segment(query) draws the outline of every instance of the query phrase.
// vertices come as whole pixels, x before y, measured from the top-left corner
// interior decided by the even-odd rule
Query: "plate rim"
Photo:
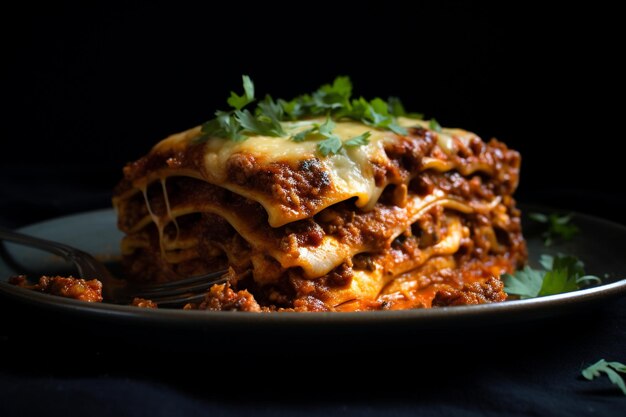
[[[138,320],[155,324],[176,324],[195,325],[199,324],[224,325],[253,324],[263,326],[298,323],[334,325],[377,323],[426,322],[434,324],[459,319],[468,320],[483,317],[508,317],[530,313],[538,315],[553,307],[566,307],[593,302],[602,299],[610,299],[626,295],[626,277],[609,283],[566,293],[528,299],[486,304],[422,309],[379,311],[347,312],[323,312],[305,313],[299,312],[257,313],[230,311],[199,311],[176,309],[148,309],[131,306],[102,303],[91,303],[37,292],[14,286],[8,283],[7,278],[0,278],[0,294],[41,307],[112,319]],[[15,230],[24,232],[53,223],[71,221],[72,218],[94,216],[100,214],[114,214],[114,208],[102,208],[52,218],[20,227]],[[593,222],[598,222],[626,234],[626,226],[610,220],[570,210],[566,212]],[[522,204],[524,211],[533,210],[546,210],[554,212],[562,212],[567,211],[528,204]]]
[[[392,322],[421,320],[434,321],[445,321],[454,317],[466,319],[503,314],[521,314],[529,312],[540,313],[546,308],[554,307],[554,303],[565,302],[569,304],[577,304],[626,295],[626,278],[611,283],[571,292],[523,300],[515,300],[497,303],[424,309],[354,312],[326,312],[304,313],[300,312],[256,313],[233,311],[210,311],[171,309],[150,309],[131,306],[102,303],[91,303],[28,290],[11,285],[4,281],[0,281],[0,292],[30,303],[52,308],[113,317],[140,319],[165,324],[169,322],[209,322],[214,319],[222,324],[236,324],[240,323],[271,324],[290,322],[323,323],[339,323]]]

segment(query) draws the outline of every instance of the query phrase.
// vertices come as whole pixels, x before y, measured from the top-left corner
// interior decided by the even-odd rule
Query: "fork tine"
[[[215,279],[207,279],[206,281],[193,285],[182,285],[178,287],[172,287],[169,289],[164,290],[158,289],[140,290],[135,293],[135,297],[145,298],[149,299],[156,296],[161,297],[167,297],[191,293],[195,293],[206,290],[216,283],[226,282],[227,278],[219,277]]]
[[[60,256],[74,264],[77,269],[79,277],[86,279],[100,279],[103,284],[103,295],[106,301],[118,304],[127,304],[135,297],[150,299],[159,305],[168,306],[178,305],[202,299],[205,295],[206,290],[214,284],[228,282],[227,270],[222,270],[199,276],[192,277],[178,281],[169,282],[160,284],[136,285],[112,276],[106,267],[91,255],[83,251],[64,244],[14,232],[0,227],[0,241],[5,240],[11,241],[19,244],[38,248]]]
[[[154,302],[160,307],[172,307],[177,306],[184,305],[188,303],[202,300],[206,296],[203,294],[193,294],[195,295],[190,295],[186,297],[180,297],[176,296],[172,297],[157,298],[152,300]]]
[[[136,287],[139,292],[150,291],[159,291],[168,289],[173,288],[177,288],[188,285],[193,284],[197,282],[208,281],[213,280],[220,277],[229,271],[227,270],[221,270],[202,275],[187,278],[180,280],[154,284],[147,284]]]

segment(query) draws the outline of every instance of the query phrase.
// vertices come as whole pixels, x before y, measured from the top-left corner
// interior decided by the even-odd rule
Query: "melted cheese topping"
[[[356,197],[356,206],[367,211],[375,205],[386,184],[376,185],[374,177],[374,164],[385,166],[389,159],[384,151],[384,142],[397,140],[397,135],[389,131],[382,130],[354,121],[338,121],[333,131],[343,142],[370,131],[369,144],[355,147],[345,147],[336,154],[321,158],[316,148],[323,138],[313,135],[301,142],[296,142],[290,139],[295,134],[310,128],[316,123],[323,123],[323,118],[308,121],[284,122],[283,126],[288,135],[283,137],[252,136],[243,141],[238,142],[221,138],[212,138],[206,142],[202,170],[199,176],[208,182],[221,186],[261,204],[268,213],[270,226],[276,227],[308,217],[335,203]],[[276,203],[271,195],[264,194],[254,189],[239,186],[228,181],[227,176],[228,162],[232,156],[239,154],[251,155],[260,166],[278,162],[291,164],[295,170],[300,161],[318,159],[330,183],[331,190],[324,193],[316,204],[313,213],[286,207]],[[436,134],[439,146],[448,154],[456,153],[456,139],[466,145],[476,135],[461,129],[444,129]],[[153,152],[179,151],[185,149],[200,133],[200,127],[182,133],[173,135],[159,143],[153,148]],[[420,127],[428,129],[428,121],[405,118],[398,118],[398,124],[404,127]],[[428,166],[441,171],[451,170],[454,166],[448,162],[432,160]],[[489,169],[489,167],[463,167],[464,175],[479,169]],[[160,177],[172,175],[171,169],[161,173],[152,173]]]

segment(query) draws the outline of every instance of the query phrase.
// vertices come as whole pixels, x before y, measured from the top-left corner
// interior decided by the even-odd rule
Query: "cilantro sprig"
[[[572,214],[564,215],[560,215],[553,213],[549,215],[535,212],[536,213],[529,213],[528,217],[539,223],[546,225],[546,229],[542,236],[544,239],[544,244],[547,246],[551,246],[557,238],[561,238],[565,240],[570,240],[574,236],[579,233],[580,229],[575,225],[571,223],[573,216]]]
[[[367,144],[371,133],[367,132],[344,141],[332,132],[336,125],[333,120],[349,119],[359,121],[370,126],[403,135],[408,131],[397,123],[397,117],[408,117],[421,119],[423,115],[416,113],[407,113],[401,101],[395,97],[391,97],[386,101],[378,97],[368,101],[364,97],[352,98],[353,85],[349,77],[342,76],[335,78],[332,84],[325,84],[311,94],[305,94],[288,101],[283,99],[274,100],[268,95],[253,108],[247,107],[255,101],[255,89],[250,77],[243,75],[243,94],[231,93],[226,102],[233,108],[228,111],[216,111],[215,117],[202,125],[201,134],[197,141],[201,142],[213,137],[224,137],[236,141],[241,141],[252,135],[260,135],[277,137],[286,135],[282,125],[283,121],[296,120],[326,116],[326,121],[322,124],[314,124],[311,128],[293,135],[291,139],[297,142],[312,138],[323,139],[317,146],[318,151],[325,156],[337,153],[343,148],[355,147]]]
[[[626,373],[626,365],[616,361],[609,362],[603,359],[601,359],[597,362],[581,371],[582,376],[588,380],[592,380],[600,376],[602,372],[607,375],[610,381],[615,385],[620,388],[622,392],[626,395],[626,384],[623,379],[618,373]]]
[[[505,274],[501,277],[505,285],[504,289],[507,294],[516,295],[523,299],[538,297],[573,291],[579,289],[581,284],[586,283],[597,283],[601,282],[600,278],[590,275],[586,275],[583,262],[575,257],[567,255],[558,255],[554,257],[549,255],[542,255],[539,262],[545,270],[539,270],[533,269],[527,266],[523,269],[518,271],[513,274]]]

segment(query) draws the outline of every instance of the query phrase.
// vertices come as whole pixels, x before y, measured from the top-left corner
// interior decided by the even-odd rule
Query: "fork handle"
[[[0,227],[0,240],[9,241],[23,245],[38,248],[60,256],[67,260],[71,260],[77,252],[77,250],[64,244],[24,234],[7,229],[3,227]]]

